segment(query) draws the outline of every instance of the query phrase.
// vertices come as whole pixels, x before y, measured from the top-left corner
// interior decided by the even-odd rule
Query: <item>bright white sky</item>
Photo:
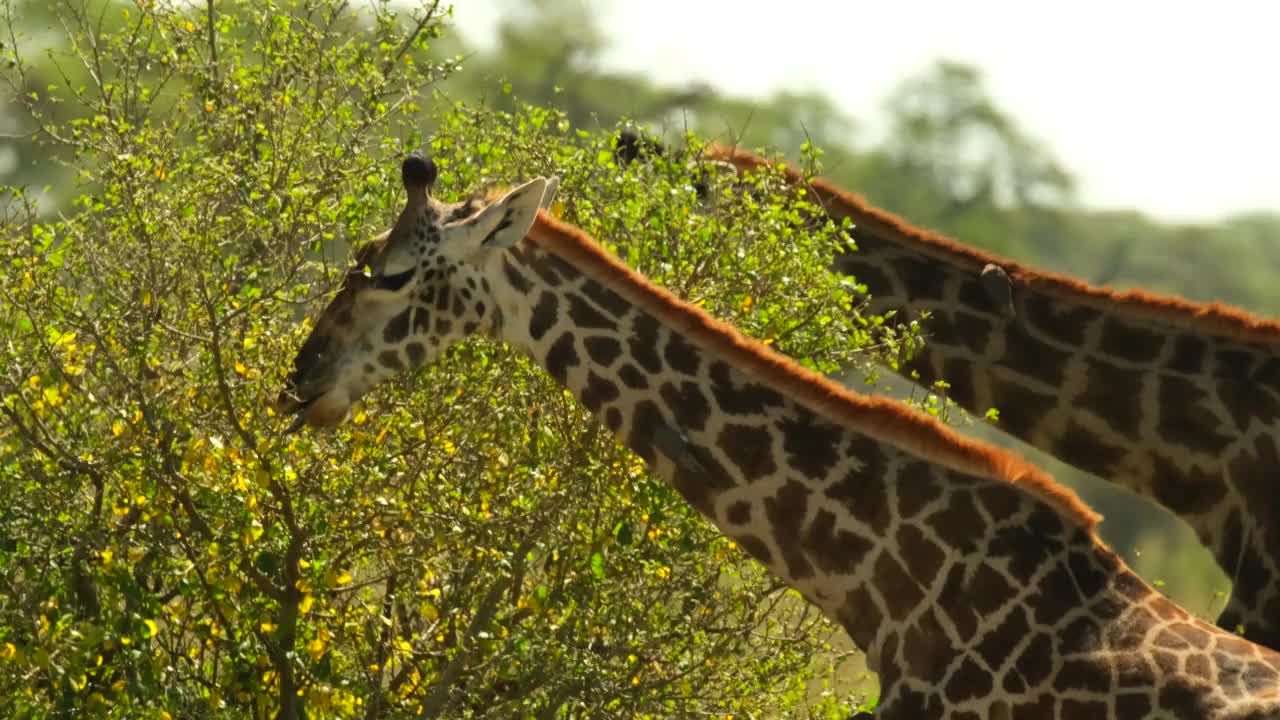
[[[642,71],[658,82],[680,86],[699,81],[739,95],[762,97],[779,88],[816,89],[832,97],[869,130],[875,130],[881,102],[896,82],[942,58],[975,64],[984,71],[990,93],[1030,134],[1044,142],[1079,179],[1082,202],[1090,207],[1131,207],[1168,220],[1210,220],[1235,211],[1261,209],[1280,212],[1280,4],[1271,0],[1218,0],[1212,3],[1177,0],[1079,0],[1067,4],[1020,0],[891,0],[627,0],[602,4],[597,16],[615,45],[606,62],[611,69]],[[500,0],[456,0],[455,18],[468,41],[485,47],[504,4]]]

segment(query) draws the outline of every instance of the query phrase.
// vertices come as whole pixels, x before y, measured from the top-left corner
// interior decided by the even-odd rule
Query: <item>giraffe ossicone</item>
[[[1198,620],[1146,585],[1095,537],[1094,515],[1044,473],[1007,454],[964,439],[938,422],[890,400],[860,396],[787,360],[644,280],[577,229],[538,211],[556,182],[536,178],[500,198],[475,197],[449,205],[430,198],[426,185],[405,182],[411,198],[392,232],[365,249],[296,357],[280,407],[314,426],[339,423],[352,401],[398,372],[426,362],[450,343],[481,333],[522,349],[713,523],[845,629],[882,678],[878,718],[1280,718],[1280,655]]]

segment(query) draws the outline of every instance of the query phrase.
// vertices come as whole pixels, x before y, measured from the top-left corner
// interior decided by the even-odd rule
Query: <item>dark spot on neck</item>
[[[616,323],[596,309],[581,297],[575,294],[571,294],[567,296],[569,303],[568,315],[576,327],[588,329],[603,329],[612,330],[616,329]]]
[[[622,349],[620,342],[616,338],[605,336],[587,337],[584,342],[584,346],[591,360],[602,368],[609,368],[617,358],[621,355]]]
[[[775,539],[781,549],[788,574],[793,580],[811,577],[814,573],[814,568],[807,558],[804,545],[801,539],[801,530],[806,518],[809,497],[813,492],[799,481],[791,480],[773,496],[764,498],[765,515],[773,529]]]
[[[604,404],[617,399],[620,393],[617,387],[613,382],[606,380],[594,372],[588,372],[587,383],[580,396],[583,404],[591,413],[598,413]]]
[[[729,506],[726,512],[726,519],[730,525],[744,526],[751,522],[751,513],[752,507],[750,502],[741,500],[733,503]]]
[[[529,328],[531,338],[536,341],[541,340],[551,328],[555,325],[558,311],[558,298],[553,292],[544,291],[540,294],[539,299],[532,312]],[[590,341],[588,341],[588,351],[590,352]]]
[[[630,388],[638,390],[647,389],[649,385],[646,375],[635,366],[629,363],[624,363],[618,371],[619,378]]]
[[[506,278],[512,289],[521,294],[528,294],[532,287],[531,283],[517,268],[508,256],[503,259],[503,271]],[[486,286],[486,292],[489,290]]]
[[[699,432],[704,430],[711,413],[711,407],[698,385],[692,381],[681,382],[678,388],[674,383],[664,383],[658,392],[681,430]]]
[[[701,357],[698,348],[689,342],[680,334],[672,332],[669,338],[664,351],[664,357],[672,369],[690,376],[696,375],[700,366]]]
[[[631,304],[622,296],[598,282],[590,278],[584,278],[579,290],[589,299],[616,318],[621,318],[630,310]]]
[[[404,310],[387,323],[382,334],[382,338],[384,343],[393,345],[403,341],[408,334],[410,326],[410,322],[413,311],[412,306]]]
[[[829,422],[821,421],[811,412],[803,408],[797,408],[794,414],[776,423],[783,436],[783,447],[788,456],[788,463],[808,477],[815,480],[825,478],[834,468],[839,459],[842,432],[841,428]]]
[[[732,423],[726,423],[717,437],[717,445],[734,464],[738,469],[743,480],[749,483],[771,475],[776,472],[778,468],[773,456],[772,439],[768,431],[758,426]]]
[[[632,414],[631,430],[627,442],[632,451],[647,462],[651,464],[656,460],[657,454],[654,442],[655,434],[659,425],[664,425],[665,421],[660,410],[652,401],[644,400],[636,404]]]
[[[397,350],[385,350],[379,354],[378,359],[379,363],[389,370],[396,372],[403,371],[405,368]]]
[[[568,373],[569,369],[580,365],[580,359],[576,349],[574,337],[571,332],[566,331],[552,344],[545,359],[545,365],[548,373],[563,386],[567,384]]]
[[[658,373],[664,368],[658,353],[658,339],[660,327],[656,319],[646,314],[638,314],[632,318],[632,333],[628,341],[628,346],[632,358],[642,368],[650,373]]]
[[[406,345],[405,349],[408,355],[411,366],[416,367],[422,365],[425,360],[425,349],[421,343],[415,342],[411,342]]]
[[[710,373],[713,393],[718,407],[724,412],[737,415],[757,415],[772,407],[780,407],[783,403],[783,397],[776,391],[759,383],[745,382],[740,386],[734,385],[731,368],[725,362],[717,361],[711,364]]]

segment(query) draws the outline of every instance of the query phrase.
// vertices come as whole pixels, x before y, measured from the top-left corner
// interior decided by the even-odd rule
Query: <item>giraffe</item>
[[[851,218],[856,249],[835,259],[835,268],[867,286],[872,313],[894,310],[911,318],[927,310],[926,344],[904,370],[917,372],[922,382],[948,381],[950,399],[976,415],[998,407],[1000,428],[1078,468],[1114,482],[1169,509],[1190,525],[1235,585],[1218,624],[1280,650],[1280,494],[1275,493],[1280,464],[1280,325],[1220,304],[1201,304],[1134,291],[1118,292],[1028,267],[912,226],[822,178],[808,179],[791,167],[784,169],[789,182],[805,186],[834,219]],[[713,146],[706,156],[744,170],[758,169],[770,161],[735,147]]]
[[[401,165],[408,203],[391,231],[359,253],[358,265],[371,272],[353,272],[321,315],[298,353],[276,408],[297,417],[290,429],[341,424],[353,401],[389,377],[429,362],[447,346],[471,335],[485,335],[525,351],[705,517],[842,627],[881,677],[880,718],[1280,718],[1280,655],[1201,621],[1149,587],[1096,538],[1094,514],[1047,475],[1012,455],[963,438],[937,421],[889,399],[861,396],[797,365],[644,280],[579,230],[544,213],[559,183],[537,177],[499,198],[477,196],[449,205],[430,197],[435,165],[413,154]]]

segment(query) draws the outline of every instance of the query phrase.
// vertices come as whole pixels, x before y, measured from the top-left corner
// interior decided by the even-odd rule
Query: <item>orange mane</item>
[[[1120,291],[1090,285],[1076,278],[1039,270],[960,243],[941,234],[915,227],[893,214],[873,206],[860,196],[842,189],[825,179],[818,177],[807,179],[790,165],[783,165],[783,171],[790,182],[809,189],[834,219],[848,217],[855,223],[925,255],[937,257],[950,264],[970,267],[976,276],[986,264],[992,263],[1002,268],[1016,284],[1104,309],[1119,306],[1141,317],[1247,342],[1280,345],[1280,322],[1259,318],[1239,309],[1219,302],[1201,303],[1136,290]],[[704,150],[707,158],[732,164],[741,170],[773,167],[781,164],[735,147],[713,145]]]
[[[583,231],[541,211],[527,238],[616,292],[679,333],[821,415],[843,425],[959,471],[979,476],[999,478],[1022,485],[1091,531],[1100,518],[1070,490],[1057,483],[1052,477],[1014,454],[965,438],[932,417],[891,399],[859,395],[769,349],[696,306],[679,299],[619,262]]]

